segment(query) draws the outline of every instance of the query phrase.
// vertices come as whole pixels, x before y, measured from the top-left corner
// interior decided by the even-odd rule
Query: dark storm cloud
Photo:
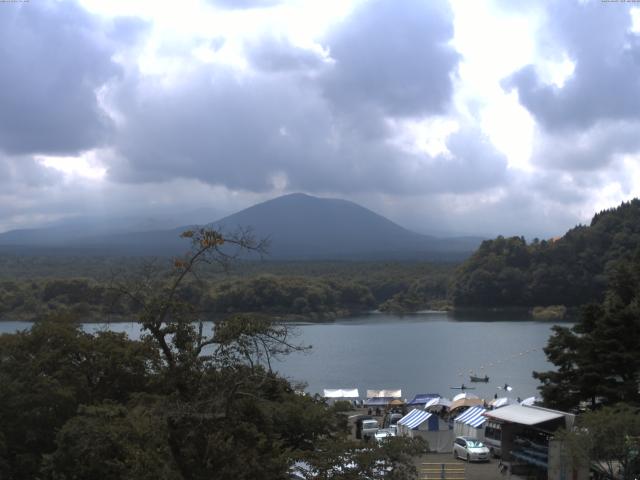
[[[544,84],[533,64],[525,67],[504,81],[504,87],[508,89],[515,88],[522,103],[548,132],[590,128],[602,121],[640,119],[640,69],[640,45],[637,35],[629,32],[631,25],[630,6],[622,2],[608,2],[592,1],[588,2],[564,1],[560,2],[549,2],[547,9],[546,38],[542,46],[544,53],[559,60],[559,55],[564,51],[575,64],[575,71],[562,87]]]
[[[332,191],[336,192],[373,191],[403,193],[409,191],[476,191],[505,182],[506,160],[475,131],[467,130],[452,136],[447,143],[452,155],[432,158],[425,154],[409,153],[392,144],[387,136],[374,139],[362,135],[359,129],[345,128],[313,84],[294,75],[257,75],[239,78],[231,72],[214,67],[202,67],[197,73],[184,77],[179,85],[160,86],[142,77],[122,88],[114,100],[126,121],[119,135],[118,151],[123,161],[111,165],[111,178],[132,182],[166,181],[177,177],[198,179],[211,184],[258,192],[272,190],[278,179],[286,179],[287,188],[311,191]]]
[[[97,21],[73,2],[39,1],[4,5],[0,17],[0,63],[2,70],[0,83],[0,150],[14,154],[34,153],[71,154],[106,142],[111,128],[111,122],[100,106],[95,91],[121,71],[112,59],[117,47],[103,35]],[[134,29],[132,24],[122,23],[113,32],[127,33],[130,38]]]
[[[329,35],[326,42],[331,57],[335,62],[324,78],[324,93],[337,108],[351,112],[363,108],[368,111],[379,109],[382,114],[396,116],[415,116],[444,113],[453,92],[452,76],[456,70],[460,56],[449,44],[453,34],[452,15],[447,4],[437,1],[408,0],[401,2],[394,0],[373,0],[362,4],[343,23],[338,25]]]
[[[247,57],[251,64],[256,68],[260,70],[274,72],[283,71],[315,69],[323,65],[323,59],[319,54],[310,50],[297,47],[288,42],[285,38],[281,38],[270,36],[264,36],[246,45]]]
[[[245,45],[248,59],[257,72],[241,76],[229,69],[213,65],[203,66],[181,77],[178,82],[165,85],[141,76],[124,81],[110,98],[125,121],[116,141],[120,161],[111,165],[110,177],[129,182],[165,181],[178,177],[199,179],[210,184],[263,193],[283,184],[290,190],[348,192],[371,191],[403,193],[409,191],[476,191],[505,182],[506,160],[474,130],[466,130],[448,139],[451,155],[434,157],[408,152],[394,144],[387,117],[426,116],[443,112],[451,98],[452,78],[459,56],[448,44],[453,34],[449,6],[435,2],[374,0],[359,7],[326,37],[331,58],[328,62],[316,52],[295,47],[284,38],[270,37]]]

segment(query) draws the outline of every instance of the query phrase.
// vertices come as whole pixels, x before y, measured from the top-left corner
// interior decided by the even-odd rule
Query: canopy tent
[[[414,438],[420,437],[427,441],[430,451],[442,453],[448,453],[452,451],[453,436],[453,432],[449,427],[448,422],[444,421],[437,415],[418,409],[414,409],[397,422],[397,434],[401,436]]]
[[[483,400],[476,398],[462,398],[452,402],[450,406],[450,411],[453,411],[459,408],[483,405]]]
[[[428,401],[425,405],[425,410],[428,409],[438,409],[447,408],[447,409],[451,406],[452,402],[448,399],[443,397],[438,397],[440,398],[434,398]]]
[[[357,388],[351,389],[324,389],[323,394],[323,398],[338,399],[344,398],[349,399],[354,399],[359,398],[359,392]]]
[[[440,394],[416,394],[412,400],[408,402],[408,405],[414,406],[415,405],[424,405],[430,401],[434,399],[440,398]]]
[[[421,424],[429,419],[432,415],[432,414],[423,410],[414,409],[405,416],[398,420],[397,424],[402,425],[409,429],[417,428]]]
[[[509,405],[517,403],[517,401],[513,399],[506,397],[500,397],[492,400],[492,401],[488,404],[494,408],[498,408]]]
[[[372,398],[368,398],[364,401],[364,405],[368,407],[385,407],[389,405],[394,399],[393,397],[374,397]]]
[[[487,410],[479,405],[475,407],[472,407],[462,413],[454,419],[454,431],[456,436],[468,436],[479,439],[484,439],[484,431],[483,427],[487,419],[484,415]]]
[[[473,394],[464,392],[458,394],[453,397],[452,401],[454,401],[454,402],[461,399],[478,399],[479,397]]]
[[[464,412],[454,419],[454,421],[462,424],[469,425],[474,428],[479,428],[485,423],[487,419],[484,414],[487,410],[482,407],[478,406],[470,408]]]
[[[542,403],[542,399],[538,397],[532,396],[527,398],[526,398],[520,402],[520,405],[527,406],[532,406],[536,403]]]
[[[401,398],[401,390],[381,389],[383,390],[367,390],[367,398],[384,398],[388,397],[393,398]]]

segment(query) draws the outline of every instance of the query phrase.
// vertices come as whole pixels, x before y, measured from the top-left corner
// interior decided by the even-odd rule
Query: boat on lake
[[[470,375],[470,381],[473,382],[482,382],[487,383],[489,382],[489,378],[486,374],[484,377],[480,377],[472,375]]]

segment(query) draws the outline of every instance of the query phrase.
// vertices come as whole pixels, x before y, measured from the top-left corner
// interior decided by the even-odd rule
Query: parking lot
[[[441,470],[440,465],[446,464],[448,469],[455,467],[464,467],[464,475],[451,475],[444,478],[460,478],[466,480],[488,480],[505,479],[518,480],[522,478],[514,475],[501,474],[498,469],[499,460],[493,459],[488,462],[476,463],[477,462],[468,463],[465,461],[453,458],[452,454],[432,453],[428,453],[416,458],[416,465],[421,473],[428,467],[423,464],[431,464],[431,470]],[[441,479],[440,473],[435,474],[420,473],[419,479]]]
[[[444,478],[471,480],[491,480],[502,479],[521,480],[519,476],[504,474],[500,473],[498,469],[499,459],[492,459],[488,462],[473,462],[469,463],[459,459],[454,459],[452,453],[427,453],[415,458],[415,463],[420,473],[418,479],[442,479],[440,472],[442,468],[441,465],[445,464],[447,470],[452,469],[456,469],[456,474],[448,476]],[[374,417],[382,424],[382,417]],[[430,469],[433,473],[427,474],[424,470]],[[363,410],[356,413],[363,414],[368,413]],[[355,425],[352,430],[355,434]],[[434,475],[435,470],[439,472]],[[352,416],[351,423],[354,420]],[[430,464],[429,466],[422,464]],[[460,472],[464,469],[463,473]]]
[[[444,478],[463,478],[466,480],[492,480],[503,477],[498,471],[498,460],[491,460],[490,462],[472,463],[453,458],[452,454],[434,453],[429,453],[416,458],[416,464],[420,473],[419,479],[441,479],[440,473],[435,474],[435,471],[441,471],[441,465],[445,463],[445,469],[450,470],[454,469],[459,473],[455,475],[452,474]],[[429,474],[424,471],[430,469],[433,473]],[[461,469],[464,469],[464,474],[462,475]]]

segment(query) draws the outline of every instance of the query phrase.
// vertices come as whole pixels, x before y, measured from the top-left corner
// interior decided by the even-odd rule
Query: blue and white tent
[[[399,420],[398,420],[397,424],[403,426],[407,429],[416,429],[430,418],[432,417],[432,414],[423,410],[413,409],[406,415]]]
[[[462,413],[454,419],[454,431],[457,436],[469,436],[480,439],[484,439],[484,431],[483,427],[487,420],[484,414],[487,410],[477,405],[476,407],[472,407]]]
[[[440,398],[440,395],[435,393],[427,393],[425,394],[419,394],[415,395],[413,399],[409,401],[407,405],[415,406],[416,405],[424,406],[429,400]]]
[[[429,450],[434,452],[447,453],[452,452],[453,432],[449,427],[448,422],[442,420],[438,415],[419,409],[413,409],[406,415],[397,422],[397,435],[412,438],[420,437],[426,440],[429,446]]]

